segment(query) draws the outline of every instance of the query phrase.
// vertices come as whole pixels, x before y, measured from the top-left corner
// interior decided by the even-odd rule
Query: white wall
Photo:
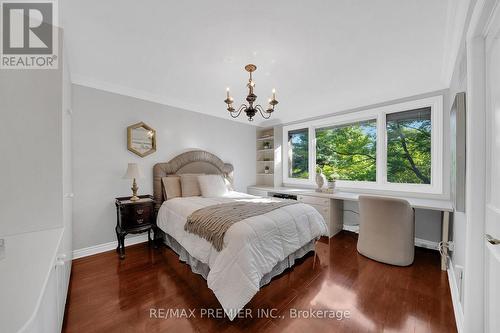
[[[61,115],[62,105],[62,71],[61,66],[56,70],[0,70],[0,232],[0,236],[10,235],[23,232],[35,231],[62,226],[62,119]]]
[[[73,84],[73,149],[74,163],[73,183],[75,195],[73,221],[74,248],[79,249],[117,240],[114,229],[116,224],[115,197],[131,195],[130,181],[121,179],[129,162],[139,163],[147,177],[138,181],[139,194],[152,194],[152,168],[155,163],[168,161],[180,153],[192,149],[202,149],[213,153],[225,161],[234,165],[235,189],[246,193],[246,187],[255,184],[255,150],[256,128],[249,125],[120,95]],[[142,158],[128,151],[126,145],[126,127],[141,121],[157,130],[157,151],[149,156]],[[222,104],[220,112],[226,112]]]

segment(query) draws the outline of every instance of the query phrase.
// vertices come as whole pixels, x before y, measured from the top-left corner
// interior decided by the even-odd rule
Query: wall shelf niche
[[[281,162],[281,141],[280,137],[282,131],[281,127],[258,128],[256,132],[256,185],[265,186],[281,186],[282,181],[281,170],[281,164],[278,165],[277,161]]]

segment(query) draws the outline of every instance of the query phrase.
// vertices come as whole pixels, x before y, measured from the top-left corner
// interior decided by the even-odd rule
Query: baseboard
[[[463,324],[464,318],[462,306],[460,302],[459,291],[453,264],[450,259],[449,266],[447,271],[449,284],[454,312],[455,316],[456,324],[458,333],[463,333]]]
[[[417,238],[415,238],[415,246],[434,250],[438,250],[438,242],[435,242],[423,239]],[[342,229],[348,231],[352,232],[359,233],[359,226],[357,225],[344,225]]]
[[[93,246],[75,250],[73,252],[73,259],[76,259],[96,254],[109,251],[111,250],[115,250],[117,246],[117,241],[112,241],[114,242],[110,242]],[[141,235],[125,238],[125,246],[133,245],[138,243],[147,242],[148,238],[147,234],[141,234]]]
[[[359,226],[357,225],[348,225],[344,224],[343,226],[343,230],[350,231],[350,232],[359,233]]]
[[[75,250],[73,252],[73,259],[76,259],[100,253],[105,252],[116,249],[117,243],[115,241],[110,242],[93,246]],[[436,250],[438,249],[438,243],[422,239],[415,238],[415,246]],[[125,246],[128,246],[148,241],[147,234],[143,234],[133,237],[125,238]],[[359,226],[353,225],[344,225],[342,230],[358,233],[359,229]]]
[[[423,239],[417,238],[415,238],[415,246],[434,250],[438,250],[439,243]]]

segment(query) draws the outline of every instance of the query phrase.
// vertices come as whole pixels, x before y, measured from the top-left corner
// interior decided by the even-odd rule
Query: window
[[[321,169],[329,181],[334,179],[356,181],[376,181],[376,147],[377,127],[376,120],[368,120],[370,121],[360,122],[337,126],[316,129],[316,166]]]
[[[289,166],[288,175],[290,178],[309,179],[309,141],[308,128],[288,132],[289,162]]]
[[[389,191],[437,194],[442,194],[445,180],[443,176],[443,130],[442,95],[428,98],[335,116],[289,125],[283,127],[283,183],[291,185],[296,184],[315,186],[315,175],[321,170],[331,182],[335,178],[338,189],[365,189],[383,192]]]
[[[431,184],[431,109],[429,107],[420,109],[402,112],[387,114],[386,119],[387,145],[387,178],[388,182],[397,183],[422,184]]]

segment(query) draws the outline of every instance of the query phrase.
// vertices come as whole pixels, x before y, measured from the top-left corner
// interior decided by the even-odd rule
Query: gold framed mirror
[[[127,146],[128,150],[135,154],[139,156],[144,157],[151,154],[156,151],[156,131],[145,123],[141,122],[127,127]]]

